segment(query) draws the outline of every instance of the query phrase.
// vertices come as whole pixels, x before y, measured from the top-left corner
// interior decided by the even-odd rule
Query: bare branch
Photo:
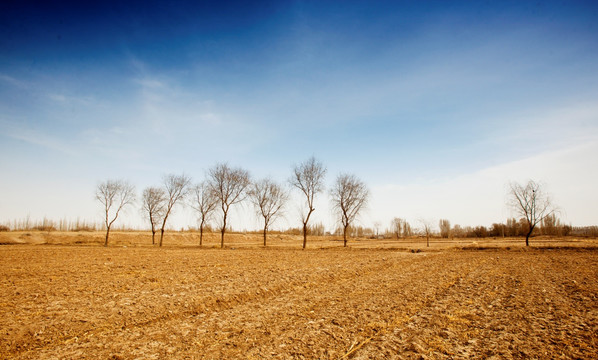
[[[122,180],[108,180],[97,185],[95,197],[103,206],[105,215],[106,236],[104,246],[108,246],[109,233],[111,227],[118,217],[122,209],[126,206],[132,204],[135,200],[135,191],[134,186]]]
[[[155,235],[158,225],[162,220],[165,214],[166,204],[166,194],[164,189],[156,187],[149,187],[144,189],[142,195],[142,211],[144,215],[146,215],[151,224],[152,238],[152,245],[155,245]]]
[[[343,228],[344,246],[347,246],[347,231],[350,225],[356,218],[360,212],[366,205],[369,198],[369,191],[365,183],[356,178],[354,175],[341,174],[337,178],[336,182],[330,192],[333,207],[340,217]]]
[[[239,203],[245,199],[246,195],[246,191],[250,183],[250,176],[248,171],[240,168],[231,168],[226,164],[218,164],[208,171],[209,184],[210,190],[215,197],[222,210],[221,245],[221,249],[224,245],[224,237],[226,229],[228,213],[232,205]]]
[[[433,225],[433,221],[429,219],[425,219],[421,218],[419,221],[421,225],[421,230],[422,234],[426,236],[426,240],[427,246],[428,248],[430,245],[430,241],[429,243],[430,238],[433,234],[434,229]]]
[[[524,186],[514,182],[510,183],[509,187],[508,202],[510,206],[518,215],[526,220],[528,227],[528,232],[526,236],[526,246],[529,246],[529,239],[536,225],[548,216],[552,215],[557,210],[552,204],[550,197],[544,191],[543,187],[538,183],[530,179]]]
[[[249,197],[258,212],[264,219],[263,245],[266,246],[266,238],[268,229],[272,222],[282,215],[284,206],[288,198],[287,192],[278,184],[269,179],[263,179],[253,183],[249,191]]]
[[[307,208],[301,214],[303,225],[303,237],[304,235],[303,248],[305,249],[306,245],[307,231],[307,225],[310,217],[314,210],[314,200],[316,195],[324,190],[324,186],[323,181],[327,170],[322,163],[316,160],[314,156],[303,163],[294,167],[293,171],[293,175],[290,180],[290,184],[300,190],[305,195]]]
[[[189,205],[198,212],[200,227],[200,247],[203,242],[203,233],[204,227],[210,220],[214,210],[215,210],[218,203],[218,199],[207,183],[203,182],[195,185],[191,190],[191,198],[189,202]]]
[[[176,175],[171,174],[164,176],[163,181],[166,198],[166,202],[162,222],[159,246],[162,247],[164,233],[167,220],[175,205],[187,195],[191,179],[187,176],[183,174],[178,176]]]

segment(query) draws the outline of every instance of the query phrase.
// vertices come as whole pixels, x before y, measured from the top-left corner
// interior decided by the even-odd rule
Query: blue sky
[[[504,200],[506,182],[533,179],[544,182],[563,212],[561,218],[576,225],[596,224],[598,173],[594,166],[598,148],[598,8],[595,2],[446,1],[331,2],[325,1],[221,2],[178,2],[40,4],[16,1],[0,5],[0,167],[0,221],[23,218],[98,218],[98,205],[92,200],[95,184],[109,178],[126,178],[139,188],[160,183],[163,174],[184,172],[200,181],[207,169],[219,161],[246,168],[256,177],[271,176],[282,183],[289,177],[292,165],[314,155],[328,166],[328,185],[340,171],[353,173],[367,182],[373,192],[370,207],[361,220],[366,227],[377,221],[387,224],[392,217],[446,219],[465,225],[488,225],[510,216]],[[317,221],[334,223],[324,194]],[[294,225],[298,218],[291,209],[281,226]],[[250,229],[255,224],[239,212],[237,222]],[[192,215],[181,209],[178,223],[192,222]],[[123,221],[142,222],[134,210]]]

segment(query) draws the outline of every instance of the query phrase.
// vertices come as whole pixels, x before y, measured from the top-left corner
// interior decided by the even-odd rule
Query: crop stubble
[[[1,247],[0,351],[3,358],[38,359],[63,358],[121,358],[125,359],[198,358],[341,358],[368,359],[391,358],[595,358],[598,353],[598,300],[597,295],[598,255],[592,250],[472,251],[449,250],[417,253],[370,249],[286,250],[251,249],[231,250],[200,249],[112,248],[65,246],[24,246]]]

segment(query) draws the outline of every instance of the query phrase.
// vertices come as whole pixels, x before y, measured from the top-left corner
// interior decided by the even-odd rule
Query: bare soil
[[[146,245],[147,239],[126,241],[115,237],[114,247],[97,247],[96,236],[101,239],[101,234],[83,234],[78,245],[48,245],[74,241],[32,233],[33,241],[0,247],[0,358],[31,359],[75,358],[80,359],[265,359],[352,359],[563,358],[595,359],[598,355],[598,253],[593,246],[547,246],[543,248],[501,247],[484,250],[472,246],[442,247],[420,251],[375,248],[344,248],[312,244],[305,252],[295,247],[301,239],[288,239],[290,245],[266,248],[243,246],[245,240],[232,238],[228,249],[215,249],[216,237],[203,248],[194,245],[196,238],[173,241],[162,249]],[[257,236],[248,243],[260,243]]]

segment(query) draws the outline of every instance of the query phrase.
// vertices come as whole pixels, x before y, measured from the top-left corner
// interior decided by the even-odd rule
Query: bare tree
[[[191,181],[189,177],[183,174],[178,176],[176,175],[170,174],[165,176],[163,180],[164,184],[164,188],[166,196],[166,200],[163,219],[162,220],[160,239],[159,246],[162,247],[164,233],[167,220],[177,202],[181,201],[186,196],[189,185]]]
[[[400,218],[396,217],[391,220],[391,230],[392,232],[396,237],[398,240],[401,236],[402,232],[402,228],[403,220]]]
[[[403,220],[402,224],[403,224],[402,232],[404,237],[409,237],[413,235],[413,232],[411,226],[408,221],[404,220]]]
[[[264,219],[263,240],[263,245],[266,246],[267,236],[268,229],[272,222],[282,215],[285,203],[288,199],[288,195],[282,186],[271,180],[266,178],[253,183],[249,191],[249,196],[257,211]]]
[[[408,237],[412,235],[412,232],[410,224],[404,219],[396,217],[392,219],[391,224],[391,228],[397,239],[401,237]]]
[[[380,221],[375,221],[373,224],[375,232],[376,239],[379,239],[380,235],[379,236],[380,230],[380,229],[382,225]]]
[[[440,218],[439,223],[440,234],[442,238],[449,238],[451,228],[450,221],[446,219],[441,219]]]
[[[305,195],[307,208],[304,208],[301,215],[303,226],[303,250],[306,246],[309,219],[314,210],[314,200],[316,195],[324,190],[323,180],[327,170],[322,163],[316,160],[314,156],[303,163],[294,167],[293,174],[290,180],[291,185],[292,185],[298,189]]]
[[[200,241],[199,245],[202,246],[203,240],[203,233],[205,225],[210,219],[217,205],[218,199],[214,195],[207,183],[201,182],[193,187],[191,192],[192,194],[192,198],[189,205],[199,213],[200,233]]]
[[[425,219],[420,219],[421,226],[421,230],[424,236],[426,236],[427,243],[427,247],[431,246],[430,245],[430,238],[433,234],[433,225],[432,221]]]
[[[149,221],[151,225],[152,237],[152,245],[155,245],[155,235],[157,231],[157,226],[163,217],[166,203],[166,195],[164,189],[156,187],[149,187],[144,189],[142,195],[142,211]]]
[[[526,246],[529,246],[529,239],[536,225],[549,215],[553,214],[556,210],[553,206],[550,198],[544,191],[541,185],[530,179],[525,186],[519,184],[514,182],[510,183],[510,188],[508,196],[508,202],[514,211],[526,220],[528,226],[528,230],[526,236]]]
[[[116,220],[124,207],[131,204],[135,201],[135,193],[134,186],[122,180],[108,180],[97,185],[95,198],[103,205],[105,216],[106,236],[104,246],[108,246],[110,228]]]
[[[362,209],[366,206],[369,196],[369,191],[366,184],[353,175],[344,174],[340,174],[337,178],[335,183],[330,191],[333,207],[340,217],[343,230],[343,234],[344,246],[347,247],[347,231],[352,222],[354,221]]]
[[[210,188],[217,200],[222,210],[221,245],[222,249],[224,245],[224,239],[227,223],[227,217],[231,206],[244,200],[246,196],[246,191],[250,184],[250,176],[247,170],[239,168],[231,168],[226,164],[218,164],[208,171]]]

